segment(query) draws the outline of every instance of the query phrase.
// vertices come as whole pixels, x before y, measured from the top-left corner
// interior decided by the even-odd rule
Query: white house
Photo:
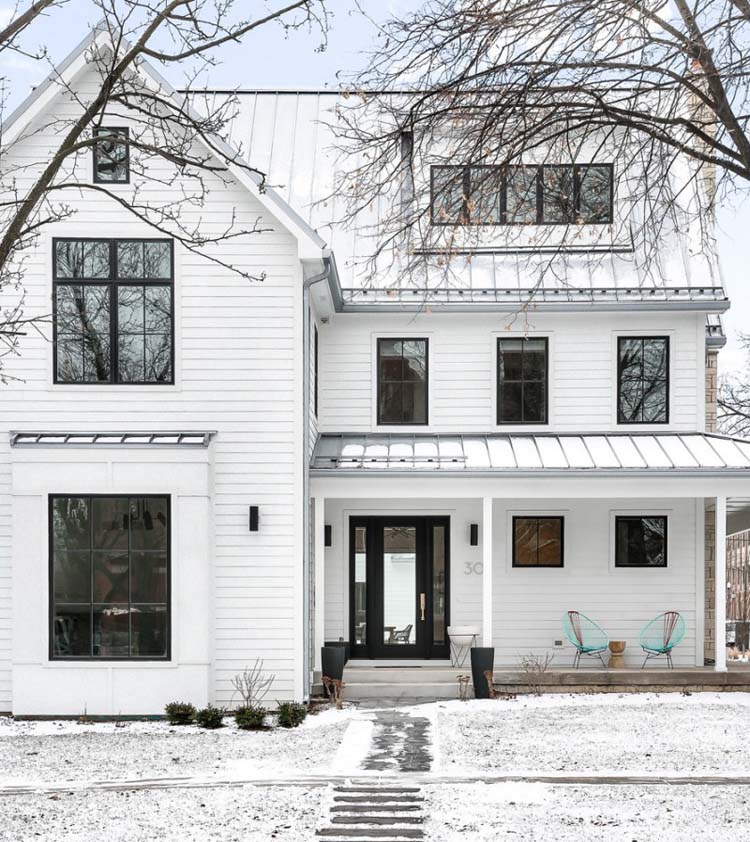
[[[46,228],[26,268],[27,313],[55,311],[54,323],[25,338],[0,403],[3,532],[0,544],[0,709],[20,715],[155,714],[174,699],[232,704],[231,677],[259,657],[275,676],[274,698],[307,698],[325,641],[348,641],[355,661],[447,662],[449,624],[477,625],[500,666],[515,666],[523,653],[553,651],[560,666],[574,658],[561,630],[564,612],[580,609],[628,644],[626,663],[641,666],[636,634],[645,622],[666,609],[680,611],[688,629],[673,658],[680,667],[704,666],[706,638],[718,672],[724,671],[724,533],[727,510],[750,498],[750,444],[707,433],[706,369],[722,338],[717,318],[730,304],[712,265],[666,242],[663,278],[647,286],[638,276],[627,243],[602,243],[619,203],[617,160],[597,174],[572,282],[535,284],[527,259],[503,243],[501,223],[463,271],[464,285],[426,291],[363,286],[356,265],[367,240],[336,222],[338,209],[328,197],[336,167],[327,127],[336,93],[242,92],[232,137],[272,185],[265,192],[241,167],[230,168],[228,185],[216,178],[200,223],[221,231],[228,214],[261,221],[267,231],[224,244],[234,263],[266,279],[252,284],[138,222],[121,206],[85,191],[70,200],[76,214]],[[21,106],[5,129],[6,163],[55,149],[47,115],[74,115],[80,106],[50,78]],[[65,61],[60,73],[81,98],[91,91],[96,32]],[[515,209],[527,222],[529,243],[546,212],[543,173],[531,161],[525,171],[543,186]],[[78,180],[95,179],[97,163],[87,153],[73,164]],[[578,162],[558,162],[577,183],[588,177]],[[144,84],[169,88],[150,67],[142,66]],[[128,128],[128,114],[112,112],[112,127]],[[118,188],[126,195],[135,185],[124,177]]]

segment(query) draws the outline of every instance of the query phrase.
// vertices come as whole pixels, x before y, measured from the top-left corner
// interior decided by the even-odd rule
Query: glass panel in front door
[[[446,527],[435,525],[432,530],[432,610],[433,642],[437,647],[446,644],[446,534]]]
[[[354,566],[355,570],[354,585],[354,622],[355,644],[366,645],[367,639],[367,527],[355,527],[355,547]]]
[[[383,644],[389,646],[415,645],[416,641],[417,561],[417,531],[415,526],[384,526],[383,538]]]

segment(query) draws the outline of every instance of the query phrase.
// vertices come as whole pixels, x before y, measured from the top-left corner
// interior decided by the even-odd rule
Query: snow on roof
[[[425,434],[324,434],[319,437],[311,460],[311,469],[322,474],[334,472],[438,472],[443,474],[500,473],[586,473],[607,472],[645,474],[656,472],[690,473],[735,471],[750,472],[750,441],[705,433],[586,433],[582,434],[497,434],[475,435]]]

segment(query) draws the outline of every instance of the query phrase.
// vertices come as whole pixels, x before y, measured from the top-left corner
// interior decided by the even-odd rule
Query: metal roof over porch
[[[319,436],[311,461],[311,474],[321,476],[382,472],[435,473],[450,475],[553,475],[589,474],[598,475],[696,475],[737,474],[750,477],[750,441],[709,433],[585,433],[551,434],[502,433],[461,435],[417,433],[413,434],[323,434]]]

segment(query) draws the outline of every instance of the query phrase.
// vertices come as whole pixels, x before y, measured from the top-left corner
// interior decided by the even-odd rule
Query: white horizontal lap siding
[[[627,667],[639,667],[643,659],[637,640],[639,631],[652,618],[666,610],[677,610],[684,616],[687,630],[684,640],[674,651],[675,664],[694,666],[696,625],[695,502],[689,499],[629,500],[519,500],[512,503],[496,500],[494,510],[493,642],[496,648],[496,666],[517,667],[522,656],[553,654],[556,667],[571,666],[575,650],[566,640],[562,649],[553,644],[563,638],[563,614],[572,609],[589,616],[605,629],[611,639],[627,640],[626,663]],[[664,569],[614,569],[612,512],[633,513],[665,512],[668,517],[668,567]],[[560,569],[512,569],[510,535],[512,515],[528,513],[564,515],[564,567]]]
[[[12,652],[12,606],[11,602],[12,584],[11,578],[12,574],[11,544],[12,538],[12,506],[10,494],[11,478],[8,441],[6,437],[5,441],[0,440],[0,712],[10,712],[12,708]]]
[[[698,390],[703,364],[703,314],[666,312],[648,313],[532,314],[512,317],[502,314],[339,314],[321,328],[321,360],[320,427],[323,432],[366,432],[376,429],[374,405],[374,336],[429,337],[429,364],[430,423],[427,429],[439,432],[487,432],[496,427],[496,394],[495,347],[498,336],[549,336],[550,357],[549,403],[552,429],[563,431],[596,431],[616,428],[616,336],[638,333],[670,336],[670,429],[695,430],[703,399]],[[409,427],[406,432],[420,429]]]
[[[295,241],[241,185],[207,175],[208,199],[205,208],[182,207],[181,222],[188,228],[199,223],[204,234],[215,235],[225,230],[235,212],[238,224],[271,229],[216,246],[219,258],[265,280],[254,282],[175,245],[175,321],[176,382],[174,386],[51,386],[51,329],[44,327],[45,339],[30,331],[22,340],[19,358],[5,358],[6,372],[20,380],[1,387],[0,431],[20,428],[79,429],[202,429],[218,431],[213,446],[213,522],[204,525],[213,535],[213,557],[204,560],[212,569],[213,592],[205,594],[214,614],[213,697],[220,705],[231,702],[231,677],[259,657],[276,677],[273,698],[285,699],[300,691],[296,673],[299,581],[301,577],[301,274]],[[75,213],[67,222],[48,228],[30,257],[24,281],[27,292],[26,316],[49,314],[51,297],[51,236],[112,237],[162,236],[139,223],[115,203],[94,195],[70,193],[64,197]],[[3,454],[0,475],[0,710],[8,709],[9,589],[8,522],[5,503],[7,454]],[[17,160],[44,161],[54,147],[54,139],[44,132],[14,153]],[[260,506],[260,532],[248,532],[248,506]],[[148,193],[162,197],[172,188],[157,184],[144,187],[141,202]],[[79,161],[78,172],[90,178],[91,164],[89,152]],[[60,114],[73,115],[78,107],[68,102],[59,106]],[[124,117],[112,117],[112,125],[128,125]],[[131,187],[112,188],[127,194]],[[154,172],[167,165],[156,162]]]

